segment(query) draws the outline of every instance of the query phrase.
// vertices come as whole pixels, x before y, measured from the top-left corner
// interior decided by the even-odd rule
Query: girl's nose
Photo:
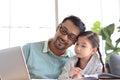
[[[78,46],[77,45],[77,50],[80,51],[80,47]]]

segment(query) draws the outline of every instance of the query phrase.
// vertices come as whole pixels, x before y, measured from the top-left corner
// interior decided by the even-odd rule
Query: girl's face
[[[90,55],[92,55],[96,52],[96,48],[93,48],[89,40],[89,38],[88,40],[86,36],[80,36],[77,41],[74,49],[77,57],[82,58],[88,58],[92,56]]]

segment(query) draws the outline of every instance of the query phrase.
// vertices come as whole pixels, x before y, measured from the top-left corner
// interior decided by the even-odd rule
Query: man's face
[[[79,27],[77,27],[69,20],[66,21],[58,26],[56,33],[53,40],[54,41],[54,45],[57,49],[62,50],[64,50],[71,46],[76,40],[76,39],[80,32],[78,28]]]

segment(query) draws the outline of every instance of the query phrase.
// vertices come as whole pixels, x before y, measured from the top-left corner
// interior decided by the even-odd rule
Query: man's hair
[[[62,22],[63,23],[67,20],[69,20],[73,22],[73,24],[79,28],[80,33],[84,32],[86,28],[84,23],[83,23],[79,17],[72,15],[70,16],[69,16],[65,18],[64,19]]]

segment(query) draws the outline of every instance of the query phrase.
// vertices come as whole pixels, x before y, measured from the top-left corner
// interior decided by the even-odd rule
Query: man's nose
[[[65,36],[63,38],[64,40],[68,40],[68,35],[67,34],[62,36]]]

